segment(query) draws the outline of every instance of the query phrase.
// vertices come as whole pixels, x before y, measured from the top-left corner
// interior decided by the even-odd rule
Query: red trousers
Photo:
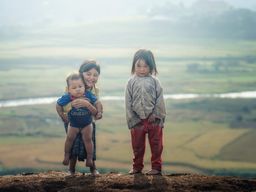
[[[131,136],[133,152],[134,156],[133,161],[133,169],[140,171],[142,170],[144,166],[143,162],[145,150],[146,142],[146,133],[148,134],[148,138],[151,150],[151,168],[157,170],[161,171],[162,167],[162,161],[161,157],[163,149],[163,133],[162,129],[164,129],[158,125],[152,124],[154,123],[149,123],[147,119],[145,119],[139,124],[135,127],[131,129]]]

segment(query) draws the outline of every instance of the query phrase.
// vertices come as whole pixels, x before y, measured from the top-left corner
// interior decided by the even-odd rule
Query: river
[[[251,98],[256,98],[256,91],[248,91],[244,92],[235,92],[231,93],[215,94],[168,94],[164,95],[164,98],[167,99],[179,100],[186,99],[207,98],[229,98],[231,99],[242,98],[246,99]],[[38,98],[30,98],[11,100],[0,100],[0,108],[7,107],[16,107],[28,105],[32,105],[49,104],[56,102],[57,98],[58,97],[40,97]],[[121,96],[102,96],[101,99],[103,101],[123,101],[125,97]]]

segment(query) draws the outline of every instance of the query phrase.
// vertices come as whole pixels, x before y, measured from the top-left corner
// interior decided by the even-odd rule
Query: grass
[[[219,158],[223,160],[230,159],[231,159],[234,161],[242,161],[255,163],[256,161],[256,159],[254,155],[253,156],[254,152],[255,139],[256,131],[253,129],[248,131],[235,140],[234,140],[226,145],[221,149],[219,154]],[[236,153],[240,155],[236,155],[233,153]],[[233,150],[236,149],[235,151]]]
[[[232,110],[225,110],[224,102],[221,98],[210,102],[204,100],[198,101],[195,106],[194,101],[187,101],[187,105],[182,105],[182,101],[167,101],[167,110],[168,114],[166,124],[164,130],[164,148],[163,155],[165,172],[199,172],[209,174],[215,172],[219,174],[221,169],[226,173],[228,171],[239,170],[245,174],[242,170],[256,170],[255,158],[252,147],[255,143],[253,139],[254,136],[249,137],[251,129],[241,127],[236,129],[230,128],[228,122],[223,123],[215,122],[214,118],[218,112],[222,112],[223,119],[237,113],[241,109],[236,107],[237,100],[232,100],[234,103]],[[54,105],[29,106],[11,109],[12,108],[0,109],[0,112],[4,111],[5,116],[13,119],[17,122],[16,116],[27,116],[30,114],[35,119],[39,117],[49,118],[53,119],[47,124],[44,122],[38,122],[28,123],[30,135],[23,131],[20,135],[11,135],[1,136],[0,143],[0,152],[5,154],[0,160],[2,163],[2,167],[6,169],[14,167],[20,168],[25,167],[44,169],[65,169],[61,164],[65,136],[64,129],[54,110]],[[125,122],[125,114],[119,112],[124,110],[123,101],[116,102],[104,101],[104,118],[97,122],[97,163],[99,167],[103,169],[118,170],[121,168],[128,170],[131,165],[132,153],[130,139],[130,134]],[[150,151],[147,143],[147,148],[145,156],[145,163],[146,169],[150,169]],[[20,125],[13,124],[10,133],[18,133],[20,131]],[[204,115],[206,106],[203,105],[208,105],[214,108],[208,112],[208,116]],[[252,106],[253,100],[245,100],[244,105],[248,105]],[[241,151],[245,147],[243,158],[239,157]],[[194,113],[197,112],[197,120],[195,120]],[[82,168],[83,164],[79,163],[78,167]],[[21,123],[23,119],[26,123],[26,118],[21,118]],[[232,105],[231,100],[228,105]],[[243,105],[241,100],[239,105]]]
[[[234,92],[254,90],[254,85],[256,81],[255,73],[256,69],[253,65],[245,66],[241,62],[240,66],[251,70],[248,72],[241,72],[241,69],[237,72],[235,68],[228,72],[214,72],[209,73],[193,72],[188,72],[187,67],[189,61],[172,62],[171,60],[167,61],[163,61],[159,57],[158,65],[159,73],[158,77],[165,89],[165,93],[213,93]],[[78,69],[78,63],[75,64],[71,62],[70,65],[62,65],[59,63],[52,65],[48,65],[36,64],[36,59],[34,64],[25,64],[21,66],[15,65],[7,71],[5,70],[0,70],[0,86],[2,87],[0,95],[0,99],[11,99],[28,97],[59,96],[65,88],[65,78],[69,73]],[[117,64],[113,63],[101,64],[102,71],[98,86],[102,89],[102,95],[123,95],[125,86],[130,74],[130,65],[128,59]],[[1,64],[0,69],[4,67],[0,61]],[[42,68],[31,66],[43,66]]]

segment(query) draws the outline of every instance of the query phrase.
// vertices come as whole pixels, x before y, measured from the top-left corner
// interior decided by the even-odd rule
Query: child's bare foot
[[[69,153],[65,153],[63,163],[62,161],[63,165],[68,165],[69,163]]]
[[[69,170],[68,169],[68,173],[70,176],[74,176],[75,175],[75,171]]]
[[[93,166],[93,162],[91,158],[89,159],[88,157],[86,160],[86,167],[92,167]]]
[[[161,171],[159,170],[153,169],[149,171],[145,174],[148,175],[162,175]]]
[[[139,174],[143,173],[140,171],[142,170],[131,169],[129,172],[130,175]]]
[[[93,161],[94,166],[90,167],[90,172],[92,176],[98,176],[100,174],[98,170],[96,169],[95,164]]]
[[[100,174],[98,170],[97,169],[93,169],[95,170],[91,171],[91,175],[94,176],[98,176]]]

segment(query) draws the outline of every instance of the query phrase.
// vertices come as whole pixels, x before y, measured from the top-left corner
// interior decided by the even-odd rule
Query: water
[[[241,98],[247,99],[248,98],[256,98],[256,91],[249,91],[245,92],[236,92],[232,93],[214,94],[168,94],[164,95],[164,98],[167,99],[179,100],[186,99],[207,98],[228,98],[232,99]],[[29,105],[33,105],[50,104],[55,103],[57,99],[57,97],[43,97],[39,98],[28,98],[24,99],[8,100],[0,101],[0,108],[7,107],[16,107]],[[124,97],[122,96],[102,96],[101,99],[103,101],[124,101]]]

